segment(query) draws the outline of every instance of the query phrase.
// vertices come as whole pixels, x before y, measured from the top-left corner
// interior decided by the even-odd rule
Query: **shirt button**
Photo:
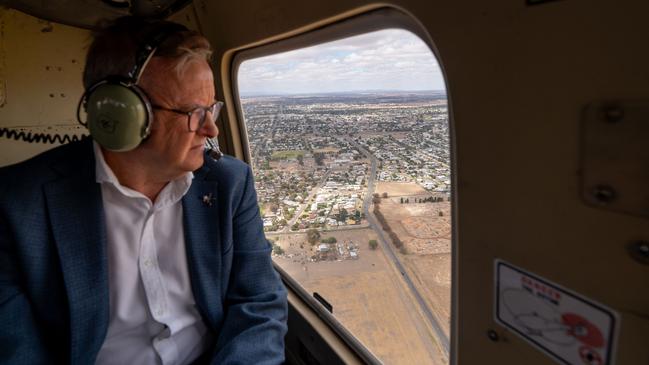
[[[146,259],[144,262],[144,266],[147,267],[151,267],[152,263],[152,262],[150,259]]]
[[[159,309],[156,311],[156,315],[158,316],[162,316],[164,314],[164,310],[163,309]]]

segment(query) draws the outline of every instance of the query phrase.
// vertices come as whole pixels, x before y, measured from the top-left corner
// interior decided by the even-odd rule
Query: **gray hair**
[[[118,76],[126,77],[135,65],[136,54],[141,46],[154,34],[173,23],[167,21],[151,20],[130,16],[125,16],[117,19],[101,28],[95,35],[87,54],[83,78],[84,87],[88,89],[96,83],[109,77]],[[208,40],[197,32],[188,30],[181,30],[166,37],[156,50],[153,57],[167,58],[173,61],[175,71],[178,76],[182,75],[189,64],[198,60],[210,60],[212,51]]]
[[[210,61],[212,53],[211,49],[207,48],[190,48],[183,46],[179,46],[178,50],[180,54],[175,60],[174,72],[175,71],[177,77],[181,78],[186,70],[188,65],[196,61],[204,61],[202,60]]]

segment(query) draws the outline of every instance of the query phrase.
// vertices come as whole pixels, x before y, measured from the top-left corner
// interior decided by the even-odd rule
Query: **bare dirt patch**
[[[450,288],[451,282],[451,258],[449,253],[445,254],[429,255],[399,255],[408,273],[429,306],[432,310],[447,336],[450,336],[450,324],[451,292]]]
[[[385,191],[389,197],[394,196],[408,196],[426,194],[427,192],[424,188],[419,185],[414,183],[392,182],[378,182],[374,191],[382,195]]]
[[[444,362],[413,301],[403,282],[380,248],[373,250],[369,249],[368,240],[377,238],[375,233],[368,228],[342,231],[322,232],[322,237],[335,237],[339,242],[355,241],[359,247],[359,259],[353,260],[313,262],[301,259],[312,252],[304,234],[285,234],[268,236],[285,249],[287,255],[273,258],[276,262],[304,287],[310,293],[317,292],[333,305],[333,313],[347,328],[383,362],[387,364],[443,364]]]
[[[451,228],[450,213],[450,202],[446,201],[431,203],[413,203],[414,199],[409,203],[401,203],[396,199],[381,199],[380,210],[390,227],[404,244],[408,252],[423,255],[446,253],[450,253]]]
[[[447,199],[437,202],[423,202],[425,198],[431,194],[419,196],[411,196],[408,203],[401,203],[401,198],[395,197],[381,200],[380,210],[391,229],[404,244],[406,254],[400,253],[399,256],[406,268],[411,278],[448,335],[450,326],[450,319],[451,229],[450,203]]]

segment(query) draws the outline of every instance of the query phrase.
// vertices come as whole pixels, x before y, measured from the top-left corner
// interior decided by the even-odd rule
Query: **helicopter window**
[[[313,46],[243,61],[237,70],[238,88],[264,228],[273,246],[273,259],[283,272],[316,297],[335,318],[384,363],[448,363],[451,283],[451,172],[449,119],[444,79],[438,63],[429,47],[417,35],[402,29],[384,29]]]

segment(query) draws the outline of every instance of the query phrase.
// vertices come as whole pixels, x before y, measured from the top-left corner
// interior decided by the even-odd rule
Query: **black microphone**
[[[217,162],[223,155],[223,154],[220,150],[218,143],[218,140],[208,139],[206,139],[206,141],[208,149],[208,155]]]

